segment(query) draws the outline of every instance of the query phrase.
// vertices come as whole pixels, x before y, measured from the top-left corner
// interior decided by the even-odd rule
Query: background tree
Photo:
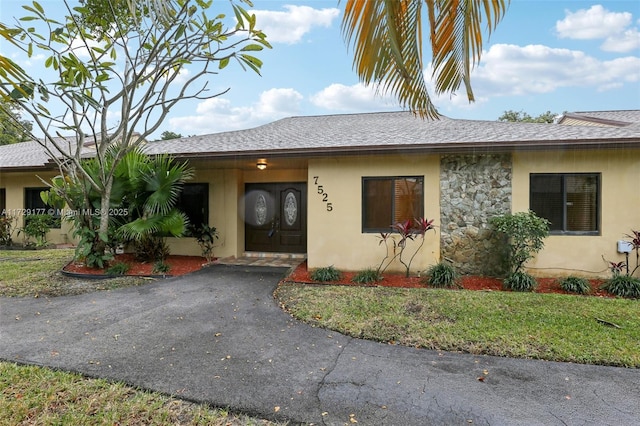
[[[170,131],[165,131],[161,133],[160,141],[161,140],[169,140],[181,138],[184,136],[181,134]]]
[[[22,119],[20,110],[17,106],[8,100],[0,99],[0,145],[4,145],[22,142],[29,140],[32,128],[32,123]]]
[[[498,121],[507,122],[518,122],[541,123],[547,123],[552,124],[558,115],[558,114],[547,111],[535,117],[533,117],[527,113],[523,111],[518,111],[508,110],[503,113],[498,119]]]
[[[41,144],[58,164],[61,175],[73,181],[80,177],[101,194],[100,207],[99,241],[106,241],[109,219],[107,209],[120,201],[112,196],[114,173],[120,161],[158,129],[171,108],[179,102],[188,99],[208,99],[226,92],[208,92],[208,79],[236,60],[243,68],[259,72],[262,62],[252,54],[269,46],[264,34],[256,28],[256,19],[241,6],[241,0],[231,2],[236,22],[229,26],[224,15],[218,14],[212,20],[206,15],[212,3],[199,0],[168,0],[164,2],[171,13],[158,20],[153,11],[142,7],[136,9],[132,19],[117,13],[118,1],[93,0],[73,9],[66,0],[60,4],[67,9],[67,17],[60,21],[50,18],[38,2],[23,7],[29,14],[20,20],[17,28],[11,29],[12,40],[30,56],[37,54],[46,55],[45,65],[54,77],[48,81],[22,78],[17,86],[4,73],[0,72],[0,93],[18,103],[25,113],[34,119],[35,127],[45,135]],[[95,155],[99,173],[89,173],[84,169],[82,159],[88,154]],[[187,65],[190,73],[185,82],[178,83],[177,77]],[[68,190],[65,185],[55,188],[67,202],[73,201],[64,192]],[[115,146],[118,152],[107,160],[107,149]],[[119,114],[118,123],[110,124],[109,115]],[[84,206],[70,206],[80,209]]]

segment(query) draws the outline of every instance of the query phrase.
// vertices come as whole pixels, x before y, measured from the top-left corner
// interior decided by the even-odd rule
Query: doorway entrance
[[[307,232],[306,215],[306,183],[253,183],[245,185],[245,251],[292,253],[306,253]]]

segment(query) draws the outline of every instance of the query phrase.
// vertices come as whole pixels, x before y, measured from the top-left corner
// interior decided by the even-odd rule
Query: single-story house
[[[497,239],[488,222],[495,214],[532,210],[551,221],[551,234],[545,241],[545,247],[527,266],[530,273],[539,276],[578,274],[584,276],[609,276],[608,262],[625,260],[617,244],[633,229],[640,229],[640,110],[581,112],[563,115],[554,124],[520,123],[451,119],[423,120],[408,112],[399,112],[291,117],[251,129],[146,143],[145,150],[150,154],[169,153],[188,162],[197,170],[194,180],[187,184],[180,203],[192,223],[206,223],[217,228],[221,236],[214,254],[218,257],[290,253],[306,255],[310,269],[331,265],[342,270],[358,270],[379,265],[386,252],[379,242],[380,232],[388,232],[391,224],[413,216],[434,219],[435,231],[427,232],[425,243],[411,265],[414,273],[446,258],[462,273],[496,275],[502,268],[496,252]],[[37,207],[42,181],[56,175],[58,170],[36,142],[0,146],[0,210],[12,211]],[[173,254],[200,254],[200,250],[193,238],[169,239]],[[71,240],[68,227],[50,231],[49,241],[61,243]],[[389,269],[402,269],[398,263]]]

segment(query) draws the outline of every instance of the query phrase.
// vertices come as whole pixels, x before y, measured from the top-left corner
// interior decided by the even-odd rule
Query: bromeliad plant
[[[425,235],[428,230],[434,229],[433,220],[428,220],[424,218],[404,221],[391,226],[392,230],[396,233],[380,233],[379,237],[379,245],[384,244],[386,250],[385,255],[378,267],[376,271],[379,276],[397,259],[405,268],[406,277],[409,277],[411,265],[415,257],[424,244],[425,239]],[[408,247],[408,241],[420,240],[420,242],[418,246],[408,258],[403,258]]]

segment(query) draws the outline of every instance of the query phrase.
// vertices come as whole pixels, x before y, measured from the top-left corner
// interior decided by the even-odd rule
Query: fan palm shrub
[[[128,192],[124,196],[124,201],[130,214],[131,220],[121,225],[118,229],[118,234],[125,240],[133,243],[136,256],[141,259],[154,261],[163,260],[168,256],[169,250],[165,238],[169,236],[179,237],[187,230],[188,220],[187,216],[176,207],[183,184],[193,176],[193,170],[186,162],[178,163],[168,155],[164,154],[153,157],[135,155],[122,162],[127,169],[128,178],[126,181],[129,185]]]

